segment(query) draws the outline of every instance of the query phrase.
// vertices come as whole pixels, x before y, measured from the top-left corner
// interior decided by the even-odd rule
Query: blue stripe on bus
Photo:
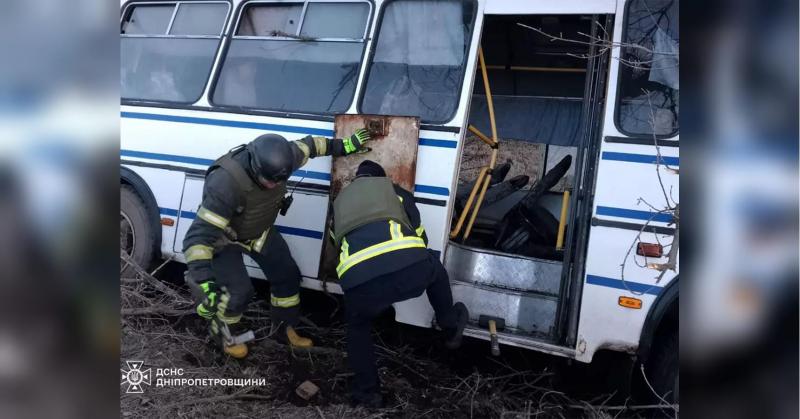
[[[174,209],[159,207],[159,210],[160,214],[165,215],[177,217],[178,215],[178,211]]]
[[[440,187],[425,185],[416,184],[414,188],[415,192],[425,193],[445,196],[449,196],[449,188]]]
[[[602,152],[602,160],[610,160],[630,162],[656,164],[658,159],[658,155],[651,155],[637,154],[613,152]],[[679,157],[669,157],[661,155],[661,163],[672,166],[679,166]]]
[[[332,176],[328,173],[311,171],[303,170],[297,170],[291,174],[295,177],[306,178],[310,178],[314,179],[330,181]]]
[[[178,210],[169,208],[159,207],[160,214],[178,217]],[[196,213],[191,211],[181,210],[180,213],[180,217],[183,218],[192,219],[196,218]]]
[[[659,213],[621,208],[601,206],[598,206],[596,212],[597,215],[609,216],[634,219],[648,221],[648,220],[667,223],[674,221],[672,215],[665,213]]]
[[[312,238],[322,240],[323,236],[323,232],[293,227],[284,226],[280,225],[275,225],[281,233],[286,234],[299,236]]]
[[[213,160],[202,159],[198,158],[183,156],[155,153],[127,150],[120,150],[121,156],[144,158],[156,160],[185,163],[208,166],[213,163]],[[298,170],[293,172],[292,176],[303,178],[307,178],[330,181],[331,177],[330,173],[302,170]],[[427,185],[421,185],[417,184],[414,191],[445,196],[449,196],[449,191],[447,188]]]
[[[453,148],[453,149],[457,148],[458,142],[456,141],[421,138],[419,140],[419,145],[424,146],[438,147],[445,148]]]
[[[154,153],[130,150],[124,150],[120,150],[120,155],[130,157],[145,158],[149,159],[192,164],[210,166],[214,160],[184,156],[175,155],[158,153]]]
[[[142,113],[134,112],[121,112],[121,117],[126,118],[152,120],[170,122],[188,123],[206,125],[241,128],[275,131],[322,136],[333,136],[333,130],[295,126],[239,121],[171,115]]]
[[[213,163],[213,160],[184,156],[136,151],[128,150],[121,150],[120,152],[121,156],[144,158],[155,160],[167,161],[209,166]],[[330,181],[331,177],[329,173],[304,170],[297,170],[291,174],[296,177],[324,180]]]
[[[137,112],[121,112],[121,118],[151,120],[169,122],[187,123],[228,127],[254,129],[323,136],[330,137],[334,136],[334,132],[328,129],[314,128],[297,126],[239,121],[171,115],[143,113]],[[457,141],[443,140],[420,138],[419,145],[426,146],[457,149]]]
[[[594,285],[612,288],[624,290],[637,293],[641,293],[653,295],[657,295],[661,292],[662,287],[654,285],[639,283],[626,280],[624,281],[617,279],[593,275],[587,275],[585,283]]]
[[[288,226],[276,225],[276,226],[281,233],[291,235],[312,238],[321,240],[323,237],[323,232]],[[178,210],[169,208],[160,207],[159,212],[163,215],[173,216],[178,217]],[[181,210],[180,215],[181,218],[192,219],[196,219],[196,212]]]

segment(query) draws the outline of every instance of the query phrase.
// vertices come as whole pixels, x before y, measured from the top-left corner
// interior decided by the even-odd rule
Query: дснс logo
[[[143,361],[125,361],[129,369],[128,370],[122,369],[121,384],[128,383],[128,387],[125,393],[143,393],[143,389],[142,384],[151,385],[151,369],[142,370]]]

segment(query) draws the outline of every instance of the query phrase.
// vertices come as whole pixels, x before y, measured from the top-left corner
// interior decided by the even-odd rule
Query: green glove
[[[220,298],[223,292],[216,284],[213,280],[209,280],[198,285],[204,297],[202,302],[197,306],[196,310],[199,315],[204,318],[209,319],[213,318],[217,311]]]
[[[344,147],[345,155],[349,155],[358,152],[366,152],[372,150],[364,146],[365,143],[370,140],[369,132],[365,129],[362,128],[357,130],[354,134],[349,137],[342,140]]]

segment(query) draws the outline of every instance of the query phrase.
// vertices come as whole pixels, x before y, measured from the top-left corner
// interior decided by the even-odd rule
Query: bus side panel
[[[160,169],[135,166],[123,164],[124,166],[138,174],[145,182],[152,192],[158,206],[161,218],[168,218],[174,221],[174,226],[161,225],[162,233],[162,241],[160,245],[161,254],[165,257],[173,256],[173,243],[175,239],[178,226],[177,212],[169,209],[178,208],[180,200],[180,191],[183,186],[185,174],[179,171],[172,171]]]
[[[422,202],[417,203],[429,241],[428,246],[442,261],[449,238],[450,218],[457,180],[459,159],[466,130],[462,129],[456,133],[421,130],[416,174],[415,197],[432,201],[428,203]],[[458,108],[450,126],[466,127],[468,112],[476,70],[478,50],[481,38],[485,0],[478,0],[475,23],[472,34],[460,96]],[[395,304],[395,321],[423,327],[431,327],[434,314],[424,292],[420,297]]]
[[[182,198],[179,205],[178,213],[179,217],[177,225],[177,237],[181,239],[175,240],[174,247],[174,252],[182,256],[183,240],[195,216],[201,201],[202,195],[203,179],[193,176],[187,176],[182,191]]]
[[[676,274],[669,272],[660,282],[655,283],[659,272],[655,270],[641,267],[646,258],[635,254],[635,248],[627,257],[623,276],[620,265],[640,232],[610,227],[597,226],[592,228],[589,247],[579,326],[577,358],[586,362],[590,361],[595,351],[603,348],[632,353],[637,349],[643,325],[647,315],[657,297]],[[673,238],[669,235],[649,233],[645,232],[638,238],[643,242],[657,243],[669,243]],[[619,297],[631,297],[643,301],[640,309],[627,308],[619,305]],[[647,263],[666,263],[666,257],[660,258],[647,258]]]
[[[448,237],[448,203],[450,199],[452,178],[457,158],[458,134],[426,131],[420,131],[421,138],[418,150],[414,197],[418,199],[416,205],[420,212],[422,223],[428,238],[428,246],[441,260]],[[424,292],[420,297],[394,304],[396,321],[422,327],[431,327],[434,312]]]
[[[429,248],[438,252],[443,250],[448,239],[448,233],[447,206],[453,191],[451,187],[457,161],[458,133],[442,133],[426,131],[420,131],[421,138],[418,150],[414,195],[422,200],[417,203],[429,241]]]
[[[294,192],[294,201],[286,216],[279,216],[276,222],[277,229],[282,234],[290,248],[293,257],[297,263],[303,276],[317,279],[320,262],[327,211],[329,200],[327,195]]]
[[[291,141],[309,134],[318,135],[332,135],[331,123],[325,122],[226,114],[211,112],[135,107],[123,107],[121,156],[122,160],[133,160],[151,164],[177,166],[202,173],[217,158],[238,145],[247,143],[260,135],[272,132],[283,136]],[[304,276],[316,277],[321,249],[323,226],[328,206],[328,197],[324,189],[329,184],[330,174],[330,157],[320,157],[311,160],[293,175],[289,180],[318,185],[323,189],[320,193],[296,193],[293,205],[286,217],[279,217],[277,222],[279,231],[284,235]],[[163,185],[164,193],[176,199],[161,210],[181,215],[173,241],[169,243],[170,252],[180,253],[183,240],[201,202],[203,182],[200,174],[190,176],[186,183]]]
[[[671,168],[679,169],[679,151],[677,147],[661,147],[657,149],[654,144],[626,144],[606,141],[606,137],[626,137],[614,126],[620,59],[620,48],[613,48],[599,159],[594,189],[593,221],[589,236],[581,301],[575,359],[588,363],[598,349],[609,349],[631,353],[636,351],[647,314],[656,298],[678,273],[669,271],[659,280],[660,271],[647,267],[651,264],[665,263],[668,258],[645,258],[636,254],[636,242],[663,244],[665,256],[673,239],[670,215],[658,212],[679,199],[678,175],[663,165],[655,164],[659,153]],[[641,300],[641,308],[627,308],[619,304],[619,297],[629,297]],[[621,42],[624,19],[615,19],[614,43]],[[664,234],[641,232],[644,225],[659,227]],[[618,14],[624,10],[625,0],[618,0]]]

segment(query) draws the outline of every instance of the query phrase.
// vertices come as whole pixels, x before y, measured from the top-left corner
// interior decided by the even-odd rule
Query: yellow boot
[[[248,353],[248,348],[246,344],[241,343],[239,344],[229,345],[231,346],[225,345],[224,348],[224,352],[230,356],[237,359],[242,359],[246,357]]]
[[[232,339],[230,327],[225,323],[216,317],[211,323],[211,332],[218,344],[221,344],[224,353],[236,359],[242,359],[246,357],[249,351],[247,345],[244,343],[231,343]]]
[[[303,348],[308,348],[313,347],[313,342],[311,339],[299,336],[292,326],[286,326],[286,336],[289,344],[294,347]]]

